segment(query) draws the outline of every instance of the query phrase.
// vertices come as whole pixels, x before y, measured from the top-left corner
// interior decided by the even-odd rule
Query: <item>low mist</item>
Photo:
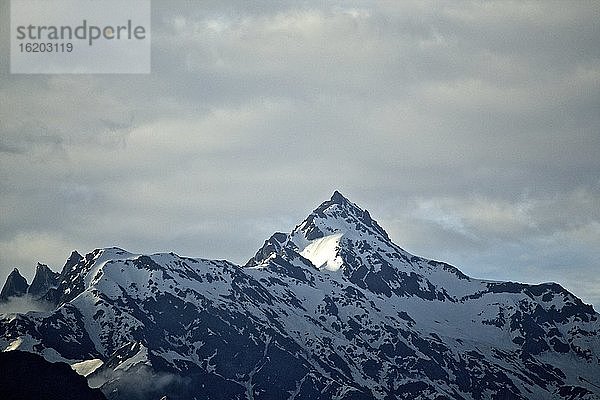
[[[52,303],[41,300],[37,300],[30,295],[27,294],[19,297],[11,297],[6,301],[0,303],[0,314],[23,313],[31,311],[46,312],[55,309]]]

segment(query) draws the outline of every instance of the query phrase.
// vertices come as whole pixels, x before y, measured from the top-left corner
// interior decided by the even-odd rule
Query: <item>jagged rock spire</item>
[[[57,286],[60,274],[52,271],[47,265],[38,263],[36,268],[36,272],[33,280],[28,290],[28,293],[36,297],[45,295],[49,289]]]
[[[14,268],[14,269],[7,278],[7,279],[0,293],[0,300],[6,300],[10,297],[21,296],[25,294],[29,286],[26,279],[19,272],[18,268]]]

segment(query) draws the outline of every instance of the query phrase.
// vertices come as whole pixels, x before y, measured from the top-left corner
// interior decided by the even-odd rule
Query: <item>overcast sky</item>
[[[312,1],[294,2],[152,1],[152,73],[148,75],[9,75],[8,0],[1,0],[0,87],[0,282],[16,265],[30,281],[37,260],[59,271],[73,248],[83,252],[114,245],[136,252],[172,251],[183,255],[245,262],[274,231],[289,231],[336,189],[371,212],[398,245],[413,253],[452,263],[473,277],[531,282],[557,281],[587,302],[600,305],[600,2],[424,2]]]

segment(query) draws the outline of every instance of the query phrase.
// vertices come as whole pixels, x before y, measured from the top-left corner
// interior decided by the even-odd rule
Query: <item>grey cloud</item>
[[[544,279],[580,283],[583,271],[594,272],[598,245],[600,145],[600,61],[596,23],[600,7],[591,3],[572,3],[566,11],[561,3],[458,3],[436,5],[419,2],[350,3],[294,2],[153,2],[152,75],[10,76],[3,56],[0,80],[0,225],[0,280],[16,265],[31,273],[36,261],[45,261],[59,269],[70,251],[113,245],[144,252],[172,250],[182,254],[245,261],[274,230],[289,230],[336,188],[373,212],[402,247],[430,257],[450,261],[476,276],[503,279]],[[600,293],[588,286],[578,293],[598,305]]]
[[[485,198],[473,196],[417,199],[404,207],[386,211],[385,216],[389,224],[392,237],[406,246],[407,250],[453,263],[461,267],[464,272],[472,276],[493,279],[508,279],[531,282],[556,281],[573,290],[587,302],[598,304],[599,295],[591,283],[597,280],[592,272],[600,255],[600,227],[597,203],[597,194],[591,191],[580,190],[576,192],[549,197],[536,198],[524,197],[517,201],[504,201],[497,198]]]

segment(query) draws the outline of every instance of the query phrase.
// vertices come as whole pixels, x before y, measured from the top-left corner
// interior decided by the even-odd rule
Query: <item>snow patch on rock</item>
[[[103,361],[99,359],[89,359],[91,360],[86,360],[72,364],[71,368],[80,375],[86,377],[95,371],[103,365]]]
[[[317,269],[322,270],[336,271],[340,269],[343,264],[343,261],[339,254],[340,245],[340,241],[343,235],[342,233],[338,233],[327,236],[312,241],[299,253],[310,261]]]

